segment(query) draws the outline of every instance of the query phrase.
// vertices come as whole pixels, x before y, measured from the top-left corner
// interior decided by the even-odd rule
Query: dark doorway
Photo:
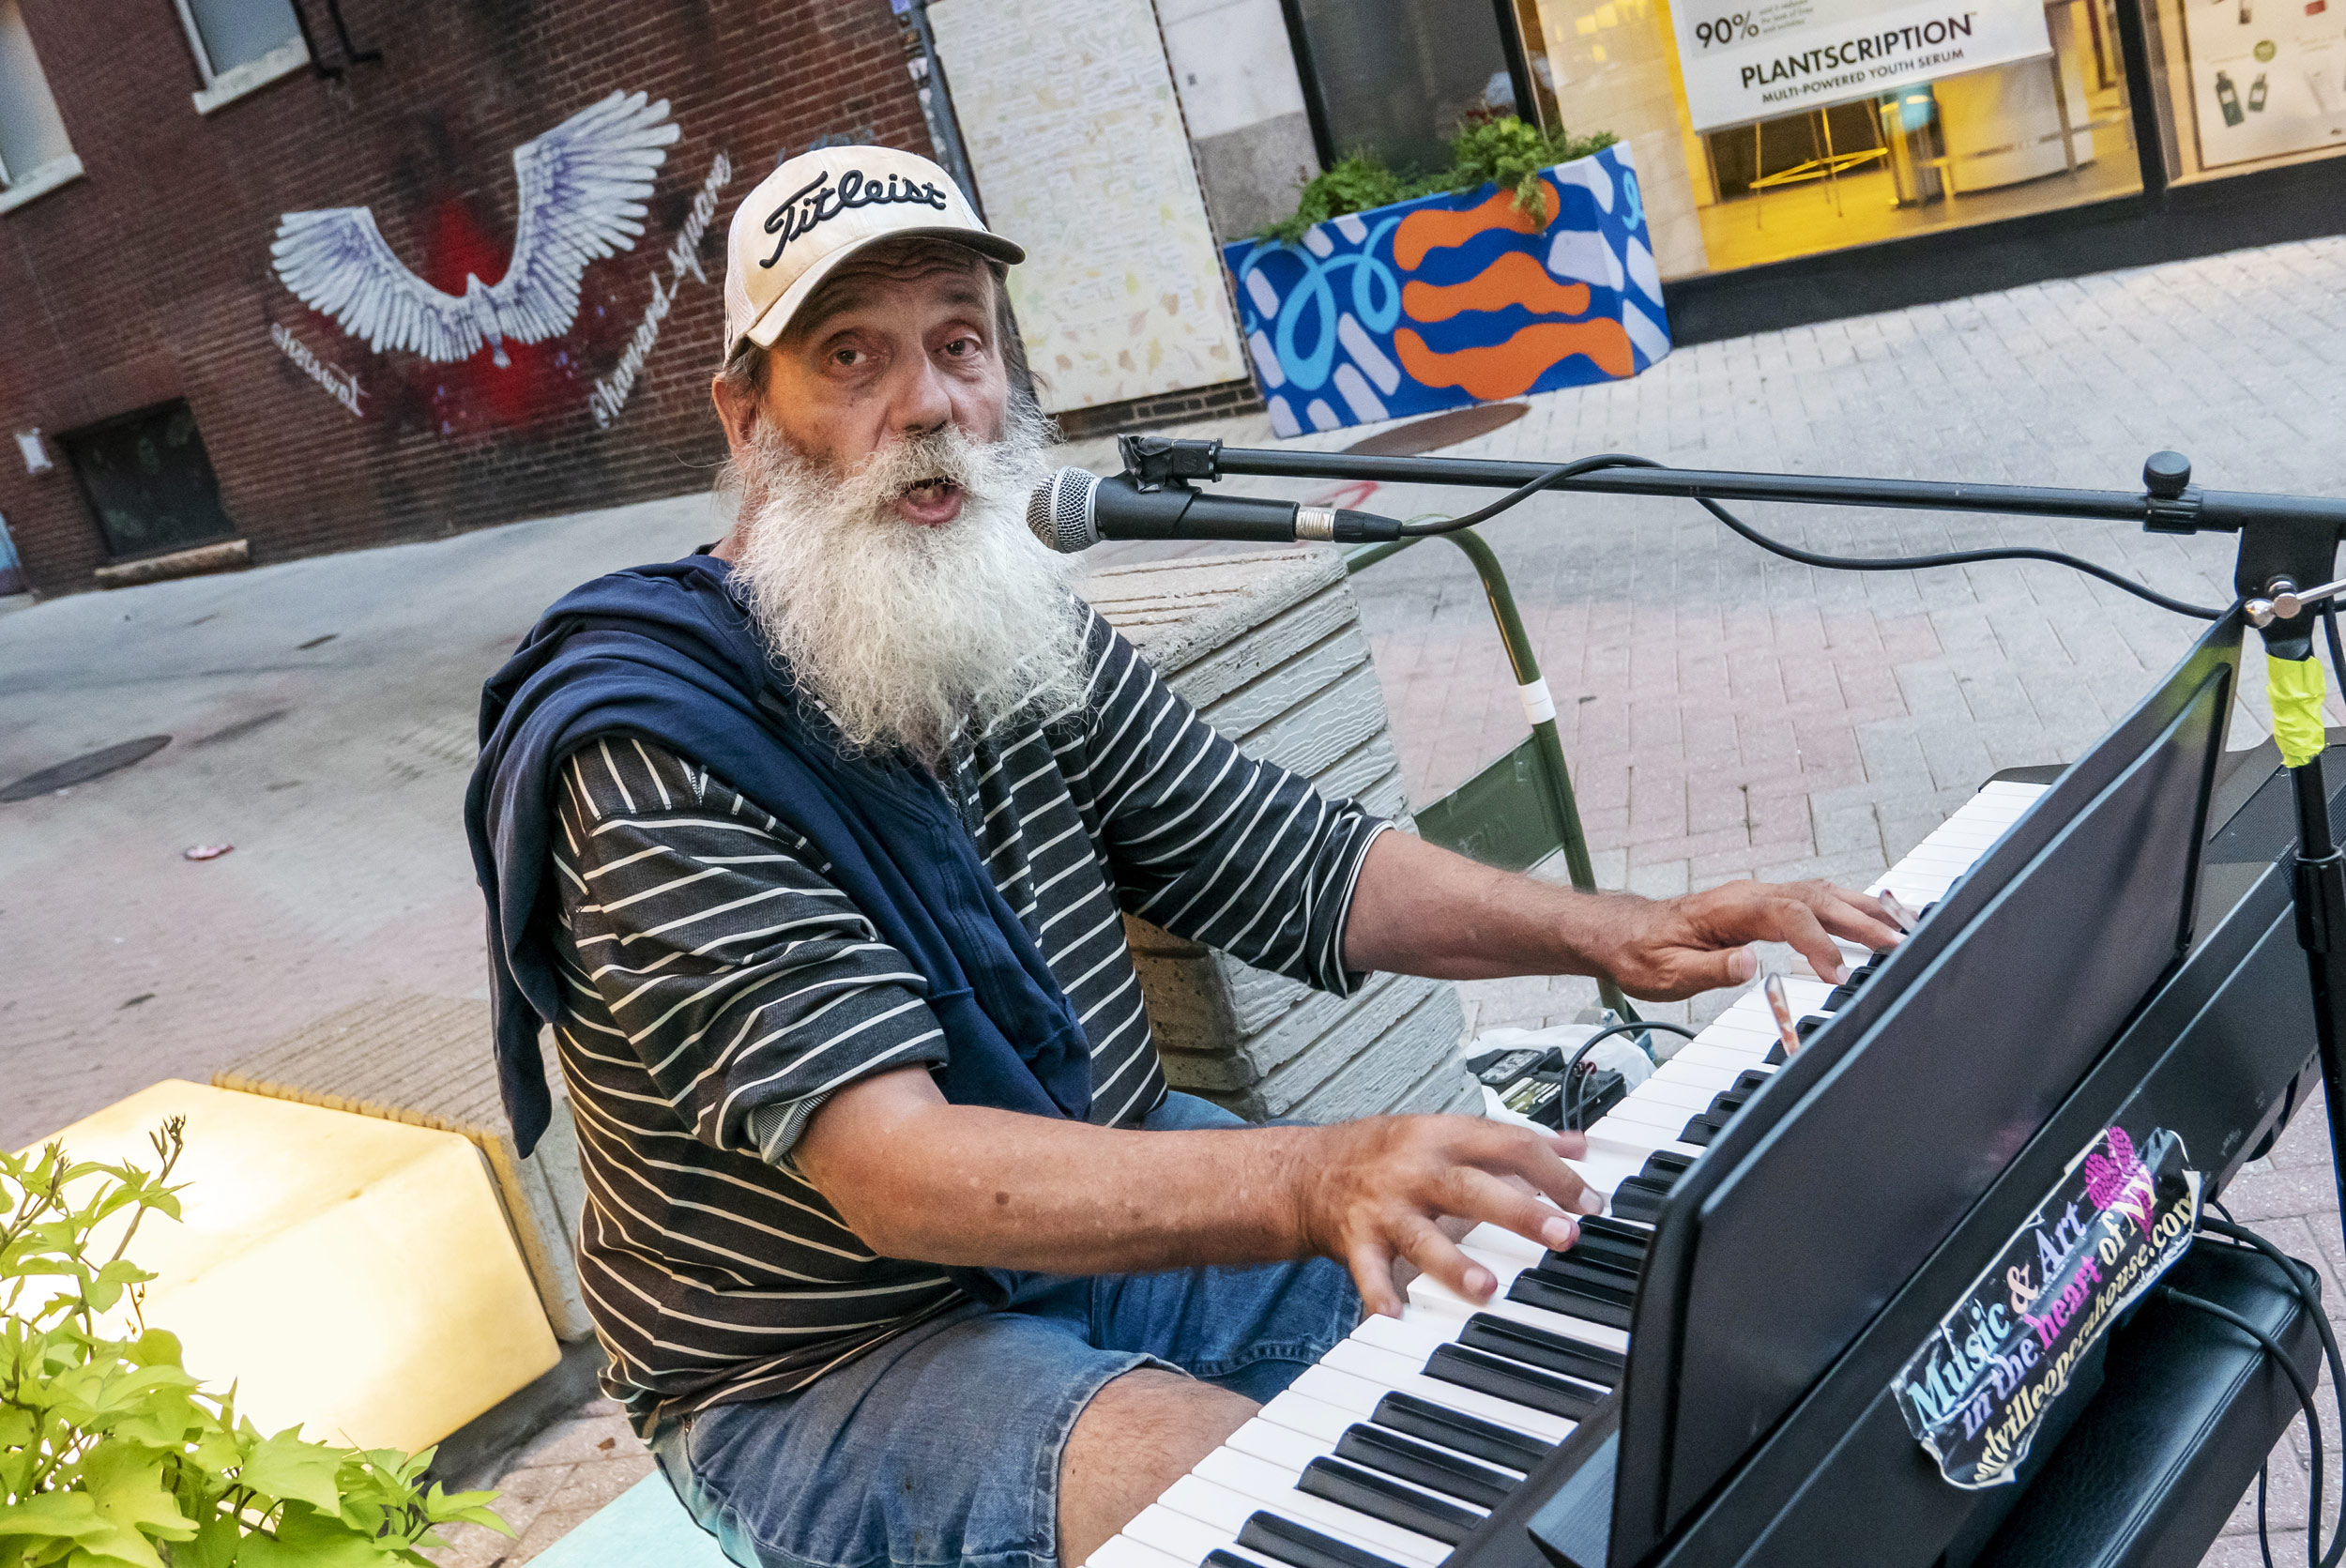
[[[110,557],[119,559],[164,553],[231,537],[236,530],[221,504],[217,480],[191,413],[185,402],[174,402],[89,426],[58,438],[103,537]]]
[[[1328,158],[1366,151],[1398,171],[1440,169],[1449,161],[1444,144],[1468,115],[1517,111],[1514,75],[1497,8],[1486,0],[1285,0],[1308,105],[1317,109]],[[1520,109],[1528,119],[1538,112],[1528,104]]]

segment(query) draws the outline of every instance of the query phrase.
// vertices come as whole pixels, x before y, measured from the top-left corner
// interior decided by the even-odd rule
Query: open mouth
[[[959,515],[964,493],[956,481],[941,476],[933,476],[905,486],[897,495],[895,508],[898,515],[912,523],[927,525],[939,525],[949,523]]]

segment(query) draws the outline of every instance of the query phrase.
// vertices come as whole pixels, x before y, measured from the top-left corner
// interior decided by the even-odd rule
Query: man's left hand
[[[1618,927],[1599,959],[1622,991],[1642,1000],[1677,1000],[1714,988],[1747,983],[1757,976],[1758,960],[1745,944],[1758,941],[1788,942],[1823,978],[1837,983],[1846,979],[1843,955],[1830,938],[1836,936],[1880,951],[1903,939],[1875,902],[1861,892],[1819,880],[1774,885],[1745,880],[1727,884],[1698,893],[1662,900],[1607,899],[1607,913]]]

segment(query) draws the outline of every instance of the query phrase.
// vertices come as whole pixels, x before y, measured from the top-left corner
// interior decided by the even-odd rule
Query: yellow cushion
[[[186,1151],[172,1178],[182,1190],[183,1223],[148,1216],[129,1256],[160,1276],[146,1288],[145,1320],[180,1335],[189,1371],[221,1389],[235,1380],[238,1408],[266,1433],[298,1424],[313,1440],[415,1450],[437,1441],[556,1364],[558,1349],[476,1146],[455,1134],[168,1079],[55,1134],[72,1158],[156,1166],[147,1135],[173,1115],[186,1116]]]

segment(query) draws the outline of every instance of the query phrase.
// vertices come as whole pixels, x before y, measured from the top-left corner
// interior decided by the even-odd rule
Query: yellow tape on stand
[[[2325,684],[2323,667],[2319,660],[2288,661],[2268,655],[2268,693],[2276,740],[2287,767],[2299,768],[2323,751],[2327,741],[2323,711]]]

